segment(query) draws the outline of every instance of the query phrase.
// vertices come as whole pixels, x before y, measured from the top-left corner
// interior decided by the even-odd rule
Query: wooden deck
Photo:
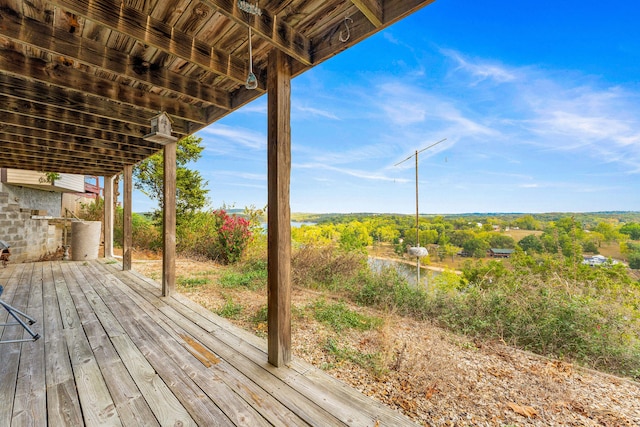
[[[4,285],[3,300],[38,320],[32,328],[43,336],[38,341],[19,344],[0,344],[0,426],[133,426],[137,425],[154,426],[290,426],[305,425],[328,426],[394,426],[413,425],[410,420],[365,396],[314,367],[294,358],[289,368],[275,368],[267,363],[266,341],[238,328],[181,295],[161,299],[158,284],[134,271],[122,272],[118,264],[106,264],[106,260],[85,262],[47,262],[10,265],[0,271],[0,284]],[[2,340],[27,337],[26,331],[17,325],[0,328]],[[8,313],[2,309],[0,323],[4,323]]]

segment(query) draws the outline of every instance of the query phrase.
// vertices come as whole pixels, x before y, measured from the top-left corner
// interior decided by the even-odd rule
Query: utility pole
[[[416,150],[414,154],[399,162],[393,166],[397,166],[414,157],[415,157],[415,183],[416,193],[415,197],[416,211],[416,246],[408,248],[409,255],[415,256],[417,261],[417,286],[420,286],[420,258],[428,255],[427,249],[423,247],[420,247],[419,234],[419,195],[418,172],[419,153],[427,150],[437,145],[446,140],[445,138],[428,146],[420,150]]]

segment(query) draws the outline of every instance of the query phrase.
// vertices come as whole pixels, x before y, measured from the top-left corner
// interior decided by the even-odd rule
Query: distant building
[[[583,259],[582,264],[593,266],[599,266],[607,264],[612,264],[610,265],[616,264],[619,262],[615,260],[613,260],[602,255],[595,255],[593,256],[583,256]]]
[[[514,250],[515,249],[490,248],[488,252],[488,256],[495,258],[508,258],[513,254]]]

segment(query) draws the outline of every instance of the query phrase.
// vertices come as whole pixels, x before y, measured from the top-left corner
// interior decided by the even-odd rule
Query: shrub
[[[232,263],[239,260],[251,237],[250,224],[249,220],[236,216],[228,216],[224,210],[218,210],[214,213],[218,217],[221,224],[218,230],[218,237],[222,250],[222,255],[225,262]]]
[[[181,253],[198,257],[203,257],[225,263],[234,263],[240,260],[243,252],[249,243],[252,237],[250,221],[244,218],[233,215],[228,215],[223,209],[207,212],[199,212],[190,216],[190,220],[183,223],[178,231],[178,248]]]
[[[633,269],[640,269],[640,251],[636,251],[629,254],[628,257],[629,267]]]
[[[162,234],[159,229],[150,218],[144,215],[136,213],[132,213],[132,246],[137,249],[142,250],[158,251],[162,249]],[[124,242],[123,225],[123,208],[117,207],[114,217],[114,245],[122,247]]]
[[[204,277],[195,278],[193,277],[179,277],[177,281],[178,285],[184,288],[194,288],[211,283],[211,279]]]
[[[316,247],[312,246],[305,246],[295,250],[292,256],[292,284],[312,288],[320,288],[332,290],[349,290],[354,284],[355,280],[362,269],[367,269],[365,255],[355,252],[346,252],[331,246]]]
[[[243,306],[239,303],[236,303],[229,299],[227,299],[225,303],[221,308],[216,311],[217,314],[225,318],[234,319],[239,317],[243,310]]]
[[[316,320],[332,327],[337,332],[341,332],[346,329],[369,330],[380,325],[382,321],[381,319],[364,315],[352,310],[342,301],[335,303],[327,303],[324,299],[320,299],[310,306]]]
[[[359,278],[360,288],[354,298],[361,304],[370,305],[420,319],[431,318],[453,331],[482,339],[501,339],[512,345],[544,355],[566,358],[588,366],[619,374],[640,378],[640,334],[640,285],[630,277],[625,267],[619,264],[600,268],[593,268],[576,263],[572,258],[546,255],[535,258],[519,252],[512,260],[511,269],[496,261],[467,263],[462,279],[450,276],[438,280],[434,279],[428,291],[411,286],[391,267],[378,274],[361,272]]]
[[[228,270],[221,278],[220,281],[221,286],[227,288],[239,288],[244,287],[253,290],[257,290],[261,288],[266,288],[267,276],[267,263],[263,260],[254,260],[243,263],[237,271]]]
[[[388,267],[383,269],[378,273],[363,271],[359,276],[361,287],[356,297],[356,301],[362,304],[375,306],[381,308],[390,310],[402,315],[407,315],[422,319],[426,318],[428,312],[427,295],[424,290],[408,284],[407,280],[400,275],[394,267]]]

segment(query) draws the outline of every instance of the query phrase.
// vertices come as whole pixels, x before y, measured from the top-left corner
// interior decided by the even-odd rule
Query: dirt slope
[[[293,334],[294,355],[318,366],[366,394],[406,414],[421,425],[432,426],[640,426],[640,383],[578,368],[562,361],[551,360],[514,349],[501,343],[485,343],[473,342],[424,322],[404,318],[391,313],[381,313],[355,306],[350,308],[385,319],[383,326],[371,331],[346,331],[338,334],[304,314],[303,308],[319,298],[332,298],[310,290],[294,289],[292,301],[294,309]],[[209,309],[217,311],[230,302],[243,306],[232,321],[260,335],[265,336],[266,326],[249,320],[266,302],[265,292],[221,288],[212,284],[180,289],[187,295]],[[215,277],[218,267],[211,263],[179,260],[177,264],[178,277],[192,277],[199,274]],[[160,261],[134,261],[134,268],[157,280],[161,273]]]

